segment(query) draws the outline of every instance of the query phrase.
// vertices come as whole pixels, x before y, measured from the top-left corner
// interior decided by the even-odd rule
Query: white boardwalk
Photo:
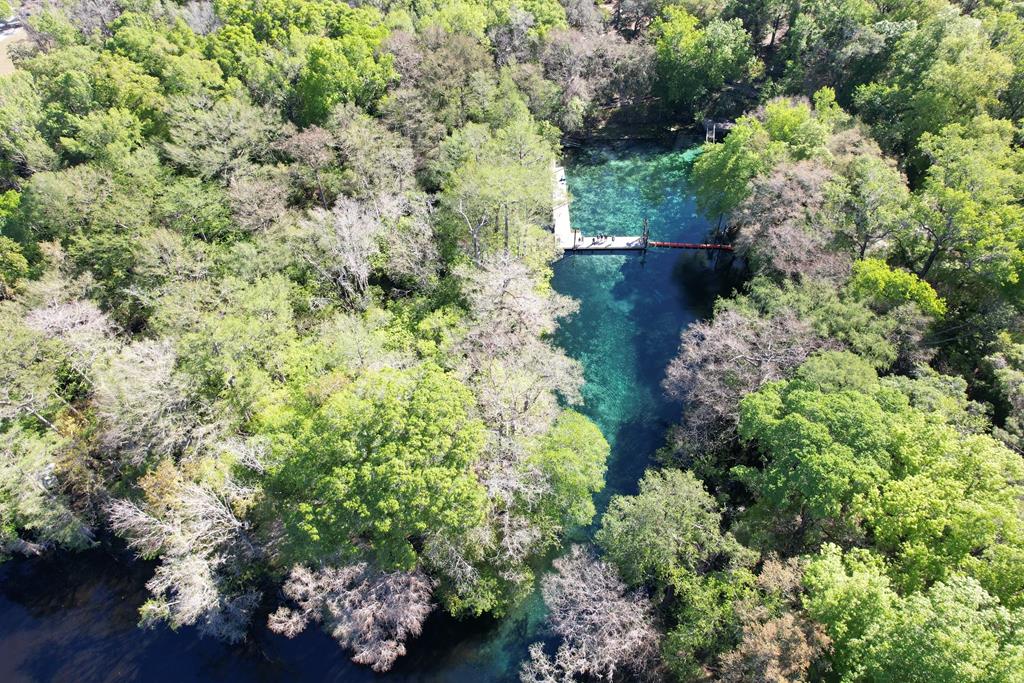
[[[579,236],[575,246],[571,245],[565,249],[568,251],[604,251],[627,250],[643,250],[643,238],[640,236],[609,236],[602,238],[587,236]]]
[[[602,238],[591,236],[585,236],[571,227],[568,191],[564,168],[556,165],[553,169],[553,228],[560,247],[565,251],[597,251],[640,250],[644,248],[642,236],[609,236]]]

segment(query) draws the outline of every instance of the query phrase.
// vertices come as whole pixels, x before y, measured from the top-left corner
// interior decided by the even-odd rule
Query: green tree
[[[456,379],[432,365],[416,368],[367,373],[315,403],[299,401],[270,408],[259,415],[259,430],[273,442],[274,463],[266,483],[268,512],[283,518],[287,534],[287,554],[290,559],[309,562],[335,556],[354,560],[369,553],[383,568],[413,570],[417,560],[415,546],[428,532],[458,538],[483,521],[487,498],[471,469],[484,444],[484,425],[471,416],[472,396]]]
[[[766,173],[784,156],[784,145],[780,142],[772,140],[763,123],[752,117],[741,117],[722,143],[705,147],[693,167],[692,180],[701,211],[707,216],[722,216],[728,214],[750,195],[750,182],[757,176]]]
[[[199,308],[186,308],[196,293],[185,286],[164,297],[154,314],[153,327],[159,334],[178,333],[182,369],[196,381],[199,391],[210,399],[221,399],[230,407],[236,420],[245,421],[268,400],[275,386],[273,378],[281,376],[286,366],[287,354],[297,337],[292,300],[296,285],[279,273],[253,282],[233,277],[222,278],[211,292],[210,283],[202,283],[206,293]],[[185,300],[185,306],[178,307],[179,297]]]
[[[654,40],[660,86],[668,101],[689,110],[708,111],[713,107],[707,100],[715,95],[728,83],[739,80],[756,72],[757,68],[750,46],[750,38],[739,19],[728,20],[713,19],[705,26],[699,28],[697,19],[680,6],[669,5],[650,28]]]
[[[793,380],[768,385],[742,400],[739,433],[745,441],[757,445],[764,458],[764,469],[738,468],[735,472],[751,487],[757,500],[748,518],[754,528],[764,528],[773,542],[797,550],[829,541],[848,546],[868,543],[885,558],[894,584],[902,590],[916,590],[958,572],[973,576],[990,592],[1013,605],[1023,597],[1024,575],[1009,559],[1024,555],[1024,523],[1015,499],[1019,496],[1024,467],[1017,456],[986,435],[960,432],[941,411],[929,413],[910,404],[905,384],[878,380],[870,366],[849,354],[829,352],[802,367]]]
[[[294,91],[299,122],[303,124],[323,123],[335,105],[345,102],[353,102],[364,107],[373,107],[382,96],[395,75],[389,56],[378,58],[377,53],[380,38],[375,42],[355,33],[337,39],[325,38],[315,38],[307,47],[305,64],[300,73]]]
[[[833,179],[827,189],[828,203],[826,210],[828,225],[833,232],[838,246],[843,247],[856,257],[861,259],[870,254],[883,254],[890,250],[893,243],[897,243],[907,229],[909,213],[912,201],[905,179],[890,160],[882,158],[880,154],[858,154],[841,168],[841,175]]]
[[[671,672],[682,681],[698,675],[700,657],[714,654],[732,645],[731,636],[738,629],[737,604],[749,595],[754,577],[746,568],[755,558],[730,535],[721,531],[721,514],[718,504],[690,472],[673,469],[646,472],[636,496],[617,496],[612,499],[596,538],[628,584],[651,586],[658,595],[667,598],[673,624],[663,644],[663,656]]]
[[[536,468],[544,475],[551,489],[543,495],[537,513],[527,515],[533,518],[541,518],[543,527],[558,533],[569,527],[590,524],[596,512],[592,496],[603,489],[609,446],[597,426],[589,419],[575,411],[567,410],[561,413],[549,431],[537,441],[530,456],[526,460],[526,466]]]
[[[142,67],[126,57],[108,52],[99,52],[87,46],[78,45],[41,53],[26,61],[22,67],[33,76],[36,89],[46,106],[44,119],[40,125],[44,133],[51,140],[74,133],[74,117],[82,117],[94,111],[117,108],[129,111],[143,123],[143,134],[148,135],[159,132],[163,125],[166,100],[161,90],[159,79],[146,73]]]
[[[765,175],[778,163],[786,159],[798,160],[827,156],[826,145],[836,113],[833,107],[827,106],[821,119],[806,102],[781,98],[769,102],[760,116],[748,115],[740,118],[721,144],[705,145],[700,156],[694,164],[691,180],[697,195],[698,205],[707,216],[726,216],[750,196],[752,182],[756,177]],[[828,97],[820,100],[827,105]]]
[[[1012,126],[1007,122],[980,117],[968,125],[955,124],[946,127],[937,135],[923,134],[920,141],[921,148],[931,161],[912,218],[915,229],[901,235],[900,247],[906,260],[919,275],[935,282],[941,292],[957,302],[995,295],[1019,302],[1024,255],[1024,211],[1016,200],[1024,184],[1021,172],[1022,153],[1012,145]]]
[[[999,96],[1010,82],[1014,67],[1008,58],[991,47],[989,36],[981,22],[974,18],[960,15],[956,7],[948,5],[933,12],[900,37],[888,62],[888,67],[878,80],[857,88],[854,98],[859,111],[872,126],[875,134],[886,150],[910,157],[912,180],[928,165],[917,146],[924,133],[938,134],[945,126],[956,124],[966,125],[979,114],[994,113],[999,109]]]
[[[550,142],[538,133],[536,123],[525,113],[493,133],[481,125],[470,125],[449,139],[445,150],[450,157],[447,176],[441,196],[443,236],[449,240],[449,247],[457,246],[479,263],[485,255],[504,250],[523,256],[533,272],[545,272],[556,248],[547,229],[541,228],[549,219],[551,201],[550,168],[554,157]]]
[[[88,548],[92,541],[92,532],[85,522],[74,510],[69,499],[61,490],[61,482],[54,472],[60,449],[66,447],[65,441],[54,432],[41,435],[20,426],[0,432],[0,562],[14,552],[32,556],[54,545],[72,549]]]
[[[114,163],[123,162],[143,141],[143,124],[134,114],[122,108],[113,108],[106,111],[97,111],[91,112],[83,117],[73,116],[69,118],[69,125],[74,131],[71,135],[60,137],[61,144],[72,159],[81,160],[94,159],[101,162]]]
[[[811,562],[804,579],[809,592],[805,602],[811,615],[825,625],[834,642],[833,666],[840,680],[904,681],[916,683],[1009,682],[1018,680],[1024,663],[1024,618],[1019,611],[1009,610],[972,579],[958,576],[933,585],[925,592],[899,597],[891,588],[877,563],[853,551],[844,557],[836,546],[827,546],[822,555]]]
[[[812,0],[794,3],[789,0],[773,0],[773,4],[789,5],[789,16],[783,16],[773,24],[773,36],[782,36],[779,60],[784,60],[785,68],[784,79],[793,91],[810,93],[824,86],[836,87],[846,103],[854,87],[873,76],[872,59],[885,39],[884,28],[877,27],[880,11],[875,3],[868,0]],[[786,32],[779,31],[784,24],[788,24]]]
[[[768,103],[764,111],[764,126],[771,140],[783,143],[788,154],[792,159],[799,160],[826,155],[825,146],[831,131],[830,120],[835,118],[837,113],[833,108],[834,102],[827,98],[818,100],[826,106],[822,113],[826,118],[819,117],[806,102],[778,99]]]
[[[10,238],[0,235],[0,300],[10,297],[17,282],[29,273],[29,264],[23,253],[21,246]]]
[[[56,166],[57,156],[47,144],[42,133],[42,127],[45,119],[44,104],[33,85],[32,77],[20,70],[15,73],[0,79],[0,173],[6,186],[19,187],[22,182],[21,178]]]
[[[946,304],[929,284],[911,273],[889,267],[885,262],[877,259],[864,259],[854,263],[852,276],[847,289],[856,298],[870,301],[874,306],[889,309],[912,301],[925,314],[939,318],[946,313]]]
[[[721,513],[716,502],[690,472],[671,469],[662,471],[649,470],[641,481],[639,493],[634,496],[613,496],[596,539],[630,585],[670,585],[677,574],[708,573],[719,561],[743,550],[732,537],[720,531]]]

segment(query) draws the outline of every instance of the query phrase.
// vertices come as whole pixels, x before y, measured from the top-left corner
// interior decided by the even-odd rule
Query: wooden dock
[[[578,230],[572,229],[569,207],[569,196],[564,167],[555,165],[553,169],[554,186],[553,191],[554,206],[553,215],[553,230],[560,247],[564,251],[608,251],[641,250],[645,248],[644,239],[641,235],[629,236],[611,236],[601,237],[584,235]]]
[[[589,236],[579,236],[577,242],[574,246],[570,246],[566,251],[609,251],[632,250],[643,250],[645,247],[643,236],[607,236],[603,237]]]
[[[707,243],[691,243],[656,241],[648,239],[647,220],[644,221],[644,231],[642,235],[618,235],[592,236],[584,235],[578,230],[572,228],[569,204],[570,200],[564,168],[554,164],[552,169],[553,183],[553,215],[552,222],[554,234],[561,249],[566,252],[577,252],[645,251],[649,248],[662,248],[731,251],[733,247],[727,244]]]
[[[552,173],[553,181],[553,231],[560,247],[564,250],[570,250],[575,241],[577,231],[571,229],[569,206],[569,195],[564,167],[553,165]]]

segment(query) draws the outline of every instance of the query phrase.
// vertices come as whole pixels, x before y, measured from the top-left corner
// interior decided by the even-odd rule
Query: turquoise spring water
[[[543,605],[537,594],[504,620],[486,619],[458,622],[437,612],[391,673],[382,677],[354,664],[321,630],[312,627],[291,641],[258,628],[252,639],[236,647],[198,638],[193,629],[143,631],[134,626],[152,566],[100,551],[11,562],[0,568],[0,681],[87,681],[110,680],[181,681],[337,681],[466,682],[514,681],[529,643],[542,637]],[[659,386],[666,365],[675,352],[681,330],[693,320],[706,316],[715,297],[726,288],[724,271],[714,269],[705,252],[651,251],[646,254],[568,255],[555,265],[554,288],[580,301],[580,312],[562,325],[555,341],[583,364],[586,381],[582,411],[596,421],[612,447],[605,492],[597,499],[602,510],[611,494],[632,493],[671,424],[679,419],[679,408],[664,400]],[[687,189],[686,175],[696,151],[670,152],[650,145],[622,151],[592,150],[571,159],[567,166],[573,225],[587,234],[639,234],[644,217],[649,219],[652,239],[699,242],[709,229]],[[578,533],[584,541],[593,529]]]
[[[714,299],[727,285],[726,270],[715,268],[710,253],[654,249],[645,254],[570,254],[557,264],[553,284],[555,289],[580,301],[580,312],[561,327],[556,340],[569,354],[583,363],[585,379],[583,411],[598,424],[612,448],[603,502],[615,493],[632,493],[655,451],[663,445],[666,429],[679,419],[679,407],[665,400],[660,385],[666,366],[678,348],[680,333],[690,322],[708,315]],[[572,224],[586,234],[640,234],[644,219],[648,220],[653,241],[704,241],[711,226],[697,211],[694,197],[688,191],[687,175],[698,149],[667,153],[655,146],[632,148],[625,153],[597,149],[577,158],[568,166]]]

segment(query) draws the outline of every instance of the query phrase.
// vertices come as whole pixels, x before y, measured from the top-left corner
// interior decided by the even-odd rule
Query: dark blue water
[[[537,594],[504,620],[481,619],[462,623],[436,613],[426,624],[424,633],[390,674],[382,677],[351,663],[334,641],[313,626],[292,641],[257,627],[247,643],[235,647],[199,638],[193,629],[143,631],[136,627],[138,607],[146,600],[145,584],[153,565],[131,561],[130,555],[99,551],[9,562],[0,567],[0,683],[20,681],[386,681],[391,682],[514,681],[528,644],[540,636],[544,608]],[[666,365],[676,350],[680,331],[692,321],[708,314],[715,296],[726,288],[727,275],[700,252],[652,251],[646,254],[571,255],[555,264],[554,288],[581,301],[579,313],[558,332],[557,343],[583,363],[586,381],[584,410],[601,428],[612,447],[606,492],[600,497],[601,509],[612,493],[630,493],[663,440],[667,427],[678,418],[678,408],[664,401],[659,386]],[[621,154],[598,150],[576,158],[567,166],[574,226],[587,233],[639,234],[644,217],[649,219],[652,239],[699,241],[708,230],[686,188],[686,173],[694,152],[669,153],[656,147],[637,147]]]

